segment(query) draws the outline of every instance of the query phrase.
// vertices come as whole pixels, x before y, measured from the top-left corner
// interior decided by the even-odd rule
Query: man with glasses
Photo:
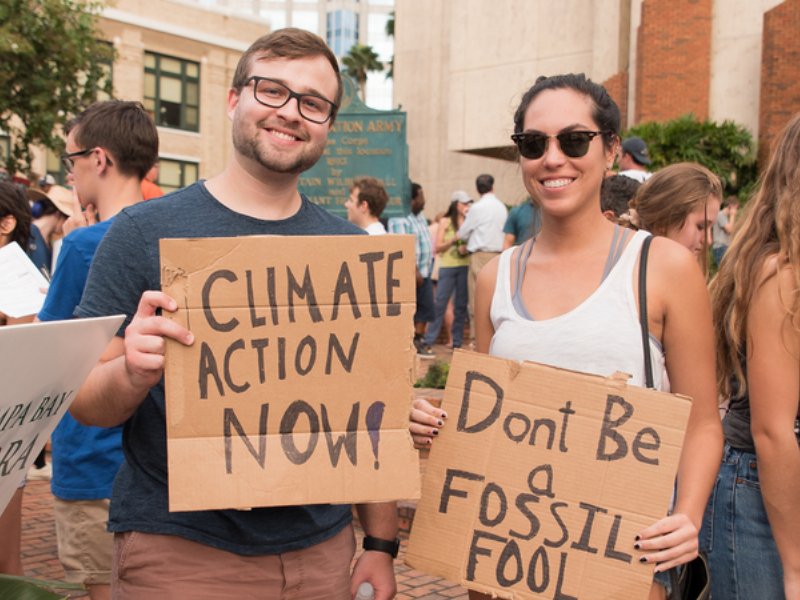
[[[66,152],[62,157],[63,165],[73,177],[75,203],[72,208],[73,218],[79,217],[82,207],[92,206],[96,211],[100,222],[73,230],[64,240],[45,302],[38,316],[41,321],[71,319],[81,297],[97,247],[120,211],[142,200],[140,182],[158,154],[158,134],[152,119],[139,103],[113,100],[94,104],[67,124]],[[107,528],[112,485],[123,458],[121,425],[110,427],[89,427],[78,423],[70,414],[65,414],[52,434],[52,454],[53,468],[51,487],[55,500],[54,509],[59,557],[69,581],[86,585],[92,600],[110,598],[110,588],[113,539]]]
[[[287,598],[349,600],[360,583],[372,582],[377,600],[393,598],[396,589],[392,559],[397,554],[397,516],[395,502],[356,506],[366,535],[363,552],[350,576],[350,565],[355,549],[350,505],[319,505],[169,513],[168,504],[163,356],[166,337],[189,346],[194,340],[191,332],[160,315],[161,310],[174,311],[178,304],[160,290],[158,239],[181,237],[229,237],[249,235],[331,235],[363,233],[359,228],[315,205],[298,191],[299,175],[321,158],[343,93],[336,57],[318,36],[298,29],[283,29],[260,38],[240,58],[227,99],[227,113],[232,123],[233,156],[220,175],[126,210],[120,215],[100,248],[77,314],[86,317],[123,313],[129,316],[107,352],[107,361],[94,368],[71,408],[81,420],[98,425],[126,424],[124,436],[126,455],[115,484],[109,527],[115,534],[115,575],[112,582],[116,598]]]

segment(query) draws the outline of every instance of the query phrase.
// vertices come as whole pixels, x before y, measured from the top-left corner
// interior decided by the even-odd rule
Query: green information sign
[[[348,197],[353,179],[360,176],[370,176],[380,179],[385,185],[389,198],[389,202],[382,216],[387,218],[406,215],[410,210],[410,183],[408,175],[408,148],[406,139],[406,113],[397,110],[383,111],[370,108],[363,104],[358,97],[354,83],[347,77],[343,77],[344,90],[342,106],[330,133],[324,154],[314,167],[302,174],[300,178],[300,190],[308,196],[311,201],[341,216],[347,216],[344,204]]]

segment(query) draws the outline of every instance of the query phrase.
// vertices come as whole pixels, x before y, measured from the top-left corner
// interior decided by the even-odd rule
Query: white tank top
[[[640,230],[632,238],[614,267],[596,290],[581,304],[569,312],[551,319],[533,320],[519,314],[512,301],[511,270],[513,248],[504,251],[500,258],[495,289],[490,311],[490,316],[495,332],[490,344],[489,354],[507,359],[532,361],[561,368],[604,376],[608,376],[618,371],[631,374],[631,385],[645,386],[645,378],[641,331],[633,286],[639,282],[633,274],[642,242],[649,234]],[[651,335],[650,342],[655,390],[669,391],[663,351],[659,343]]]

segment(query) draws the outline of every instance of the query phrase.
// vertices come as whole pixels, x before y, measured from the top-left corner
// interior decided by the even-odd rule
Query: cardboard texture
[[[408,410],[412,399],[413,315],[415,308],[415,252],[413,236],[259,236],[238,238],[161,240],[161,288],[178,302],[180,309],[170,317],[192,330],[196,340],[190,348],[168,341],[165,380],[166,388],[170,511],[324,503],[385,501],[419,496],[419,461],[408,431]]]
[[[123,321],[123,315],[109,317],[49,322],[0,327],[0,379],[3,383],[3,393],[0,399],[0,514],[2,512],[59,421],[68,409],[80,387]]]
[[[431,449],[405,561],[415,568],[502,598],[534,598],[639,600],[648,598],[654,567],[639,563],[633,544],[636,533],[667,514],[691,402],[688,398],[626,385],[627,377],[605,378],[460,351],[455,353],[442,406],[450,418]]]

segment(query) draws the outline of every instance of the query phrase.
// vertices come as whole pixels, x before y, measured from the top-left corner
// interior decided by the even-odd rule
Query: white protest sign
[[[45,294],[40,290],[48,288],[49,283],[15,241],[0,248],[0,311],[13,318],[17,318],[37,314],[43,305]]]
[[[0,399],[0,513],[4,509],[34,460],[61,418],[68,409],[78,390],[118,329],[125,317],[118,315],[93,319],[80,319],[0,327],[0,379],[3,383]]]

